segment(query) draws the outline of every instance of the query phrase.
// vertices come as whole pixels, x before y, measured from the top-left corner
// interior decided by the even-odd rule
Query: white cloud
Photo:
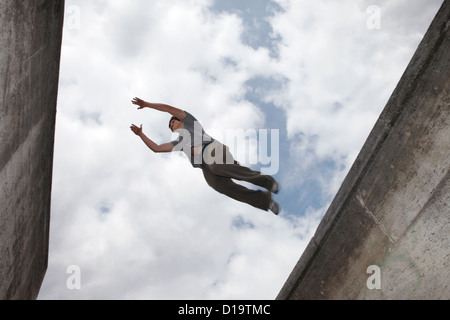
[[[271,100],[286,112],[288,137],[294,141],[292,153],[299,159],[305,158],[305,151],[310,152],[310,164],[330,159],[337,163],[337,167],[344,166],[344,173],[348,170],[389,98],[442,1],[389,1],[322,1],[282,1],[277,1],[284,11],[274,15],[270,20],[273,28],[282,38],[279,48],[280,57],[275,70],[288,81],[283,90],[271,93]],[[376,5],[380,10],[380,29],[371,30],[366,26],[371,13],[366,10],[371,5]],[[309,166],[307,158],[302,167],[305,171]],[[331,194],[335,192],[333,187]]]
[[[247,81],[258,76],[287,79],[287,85],[269,92],[262,100],[271,99],[287,112],[289,138],[294,138],[302,132],[304,139],[292,144],[292,159],[308,156],[310,161],[291,169],[291,176],[302,173],[301,179],[310,166],[327,157],[331,157],[347,168],[359,149],[409,59],[420,32],[402,28],[403,36],[395,34],[403,20],[395,24],[390,17],[410,8],[404,3],[398,8],[383,2],[383,29],[376,34],[365,29],[365,7],[352,2],[278,1],[285,11],[276,13],[268,20],[281,37],[279,58],[271,58],[270,50],[262,46],[255,49],[242,43],[245,24],[236,13],[210,11],[213,1],[163,1],[67,1],[67,5],[79,6],[80,28],[65,29],[62,60],[55,151],[49,267],[40,298],[87,299],[274,299],[312,235],[326,208],[308,212],[302,217],[282,214],[295,212],[296,208],[289,208],[277,217],[231,200],[208,187],[200,170],[194,170],[184,156],[153,154],[129,129],[130,123],[143,124],[145,133],[160,144],[173,138],[167,127],[169,116],[150,110],[136,111],[129,101],[135,96],[184,108],[201,120],[208,132],[223,136],[227,129],[262,128],[268,115],[245,99]],[[68,291],[66,270],[71,264],[81,267],[81,290]],[[344,170],[339,168],[331,176],[336,190]],[[431,19],[431,9],[421,18],[423,31]]]
[[[215,298],[211,288],[219,288],[234,280],[228,273],[229,266],[235,264],[233,254],[242,250],[241,232],[232,228],[232,222],[239,214],[251,219],[276,219],[268,214],[232,201],[209,188],[203,180],[201,171],[192,169],[184,157],[152,154],[128,128],[131,122],[143,123],[145,132],[159,143],[170,140],[171,135],[167,127],[168,116],[149,111],[137,111],[129,102],[136,95],[149,100],[169,103],[186,108],[203,121],[217,126],[218,130],[234,127],[253,127],[262,121],[257,109],[240,97],[245,93],[241,86],[266,58],[263,49],[256,51],[243,45],[240,40],[241,22],[235,15],[212,15],[201,2],[153,2],[141,1],[135,5],[122,1],[99,7],[99,2],[91,1],[81,5],[80,29],[65,31],[55,150],[50,263],[41,298],[87,299],[92,298]],[[67,266],[78,265],[82,271],[81,291],[71,291],[66,288]],[[267,287],[273,291],[273,283],[268,280],[262,293],[268,299]],[[255,237],[262,237],[266,232],[256,224]],[[237,292],[243,296],[252,294],[251,290],[236,288]],[[282,283],[284,276],[279,272],[278,283]],[[296,259],[286,254],[285,259]],[[279,226],[289,228],[288,223]]]

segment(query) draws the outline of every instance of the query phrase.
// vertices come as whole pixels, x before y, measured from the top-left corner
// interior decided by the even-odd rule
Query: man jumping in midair
[[[176,151],[183,151],[187,156],[193,167],[202,169],[203,174],[208,185],[217,191],[234,199],[251,205],[265,211],[271,210],[274,214],[278,215],[280,211],[280,205],[272,198],[272,193],[278,194],[280,187],[279,183],[271,176],[262,174],[240,165],[233,158],[228,147],[208,135],[198,121],[190,113],[168,105],[147,102],[138,98],[133,98],[132,103],[139,106],[138,110],[148,108],[172,114],[169,124],[170,131],[179,133],[179,137],[174,141],[159,145],[154,142],[143,133],[142,126],[138,127],[133,124],[130,128],[154,153],[166,153]],[[264,188],[269,191],[249,189],[232,181],[232,179],[249,182],[253,184]]]

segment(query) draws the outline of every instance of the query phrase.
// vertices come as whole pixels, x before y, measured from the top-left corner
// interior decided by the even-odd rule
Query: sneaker
[[[278,203],[274,200],[273,199],[269,206],[269,210],[273,212],[276,215],[278,215],[280,211],[280,207],[279,203]]]
[[[281,187],[279,183],[274,178],[274,182],[270,190],[272,193],[277,194],[279,193]]]

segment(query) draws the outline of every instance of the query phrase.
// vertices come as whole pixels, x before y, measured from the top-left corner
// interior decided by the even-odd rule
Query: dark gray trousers
[[[202,168],[203,174],[208,185],[218,192],[234,199],[248,204],[263,210],[268,211],[272,196],[270,191],[253,190],[232,181],[232,179],[249,182],[253,184],[270,190],[274,183],[274,178],[268,175],[261,174],[260,172],[251,170],[250,168],[239,165],[234,159],[230,152],[228,147],[216,141],[206,147],[203,153],[203,161]]]

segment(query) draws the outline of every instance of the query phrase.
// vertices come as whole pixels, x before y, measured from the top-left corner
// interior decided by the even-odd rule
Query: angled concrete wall
[[[327,212],[316,233],[276,299],[450,299],[450,182],[449,178],[450,150],[450,1],[446,0],[437,15],[384,110]]]
[[[36,299],[47,268],[53,151],[58,81],[64,7],[64,1],[58,0],[0,0],[0,175],[0,299]]]

